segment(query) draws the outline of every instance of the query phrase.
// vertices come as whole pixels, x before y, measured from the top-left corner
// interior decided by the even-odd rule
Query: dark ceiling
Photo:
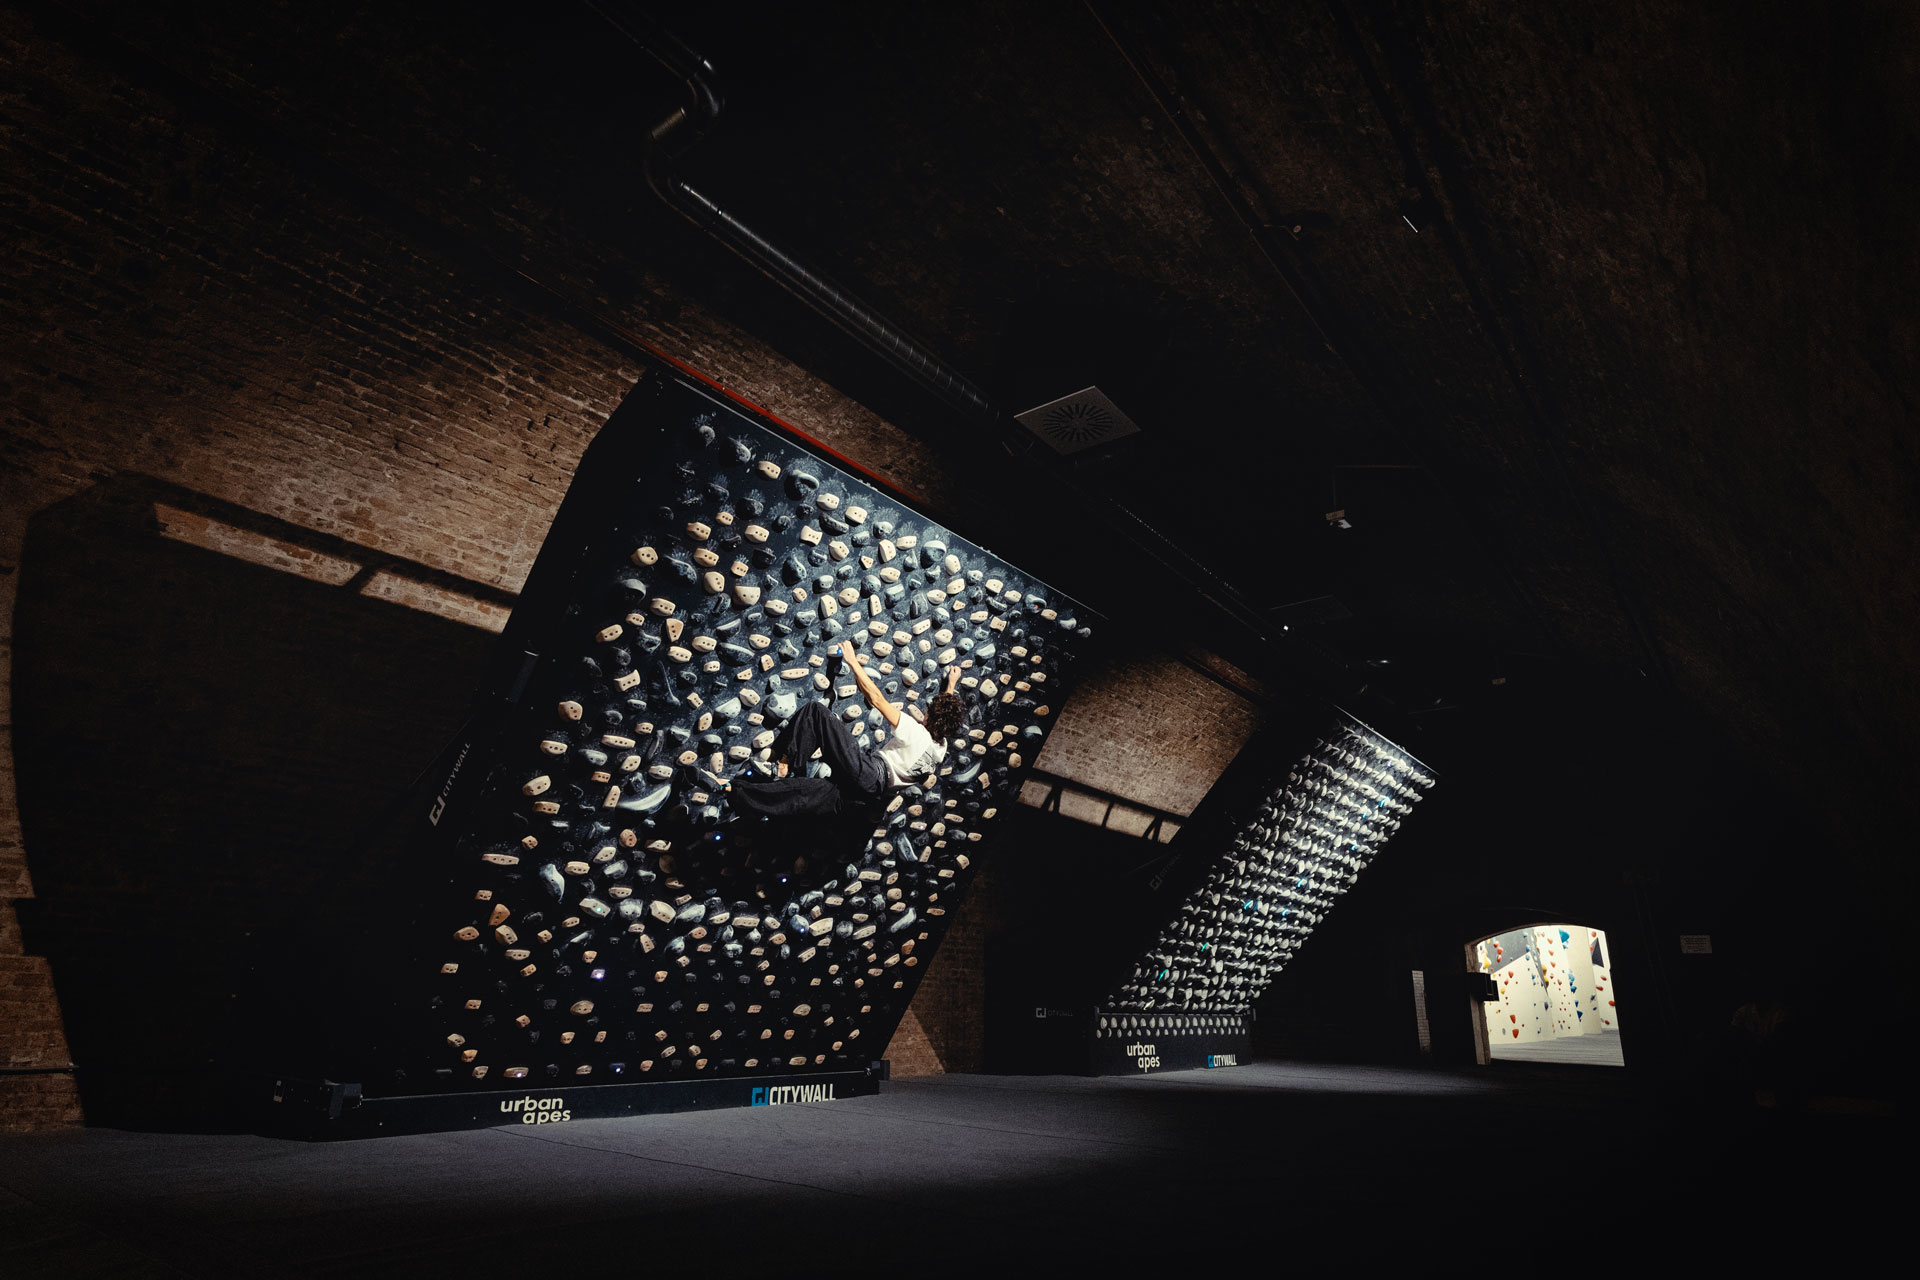
[[[715,66],[728,107],[681,171],[728,209],[866,298],[1017,410],[1097,382],[1142,429],[1108,450],[1013,463],[990,433],[959,421],[656,204],[641,173],[645,128],[684,96],[671,77],[584,7],[527,5],[512,13],[374,5],[81,6],[112,39],[582,303],[616,316],[691,297],[916,436],[971,491],[927,497],[994,523],[970,531],[1116,616],[1209,646],[1264,676],[1309,666],[1356,707],[1443,729],[1536,688],[1580,715],[1593,705],[1681,708],[1823,813],[1838,840],[1899,840],[1873,806],[1914,791],[1920,714],[1920,452],[1915,442],[1920,9],[1896,3],[1820,6],[1657,0],[1601,6],[1475,3],[1028,3],[701,4],[656,14]],[[1160,583],[1094,510],[1056,494],[1063,481],[1123,503],[1230,584],[1257,617],[1234,628],[1142,604]],[[1642,736],[1659,768],[1681,772],[1693,738],[1649,717]]]

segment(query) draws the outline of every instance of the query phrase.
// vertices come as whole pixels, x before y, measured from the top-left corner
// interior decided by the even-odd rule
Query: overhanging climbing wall
[[[420,924],[425,991],[403,993],[391,1033],[406,1064],[387,1090],[519,1088],[859,1069],[882,1054],[955,907],[998,809],[1013,799],[1054,718],[1073,651],[1091,632],[1071,602],[686,377],[657,370],[642,380],[590,447],[503,638],[503,658],[470,728],[432,771],[418,841],[446,875]],[[738,775],[750,759],[768,760],[776,725],[806,701],[826,701],[863,741],[878,743],[888,730],[831,656],[843,640],[856,640],[884,693],[910,705],[932,698],[946,665],[960,664],[969,720],[936,778],[896,794],[891,810],[855,815],[853,829],[737,818],[703,772]]]
[[[1095,1011],[1093,1058],[1096,1071],[1133,1071],[1208,1064],[1245,1048],[1253,1003],[1393,835],[1435,779],[1417,760],[1370,728],[1345,716],[1270,785],[1225,834],[1199,821],[1181,832],[1221,844],[1149,947]]]

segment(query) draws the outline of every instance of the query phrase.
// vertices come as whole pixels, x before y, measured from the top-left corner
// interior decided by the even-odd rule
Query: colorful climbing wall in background
[[[1476,943],[1475,954],[1481,971],[1493,976],[1498,999],[1484,1004],[1490,1052],[1499,1058],[1504,1050],[1572,1037],[1597,1036],[1618,1032],[1619,1022],[1604,931],[1573,924],[1546,924],[1509,931]]]
[[[590,448],[503,639],[505,667],[462,743],[442,758],[426,839],[449,878],[422,926],[431,993],[399,1019],[414,1067],[405,1087],[511,1088],[524,1082],[583,1084],[862,1068],[884,1052],[994,825],[1053,724],[1074,652],[1092,632],[1073,602],[690,380],[659,370],[636,387]],[[839,822],[759,820],[734,813],[717,782],[770,762],[776,727],[803,704],[825,703],[860,741],[879,745],[890,728],[862,697],[835,650],[852,640],[886,697],[910,707],[929,701],[949,664],[960,666],[968,717],[938,772]]]

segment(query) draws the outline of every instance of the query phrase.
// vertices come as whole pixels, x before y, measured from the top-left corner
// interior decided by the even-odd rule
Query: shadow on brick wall
[[[14,661],[16,769],[27,860],[36,896],[19,904],[27,952],[49,957],[89,1123],[139,1127],[244,1127],[247,1118],[222,1095],[234,1078],[324,1058],[328,1042],[352,1034],[353,1005],[377,978],[409,904],[405,869],[380,862],[372,836],[397,799],[460,724],[492,637],[484,631],[359,594],[356,582],[335,586],[180,542],[156,516],[156,502],[181,506],[180,491],[137,477],[117,477],[42,512],[31,521],[21,566]]]

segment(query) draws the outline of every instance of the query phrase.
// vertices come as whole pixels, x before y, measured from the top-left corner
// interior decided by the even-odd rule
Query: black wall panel
[[[1074,652],[1092,632],[1074,603],[689,378],[660,369],[643,378],[591,445],[504,635],[471,723],[424,779],[402,843],[411,866],[427,868],[426,905],[409,927],[418,940],[368,1076],[370,1092],[572,1084],[858,1069],[884,1052],[992,829],[1053,724]],[[708,774],[741,775],[797,706],[823,700],[865,741],[879,742],[888,726],[860,697],[834,650],[853,638],[888,697],[912,704],[930,699],[947,664],[961,664],[969,717],[937,777],[838,821],[798,822],[737,817]]]

